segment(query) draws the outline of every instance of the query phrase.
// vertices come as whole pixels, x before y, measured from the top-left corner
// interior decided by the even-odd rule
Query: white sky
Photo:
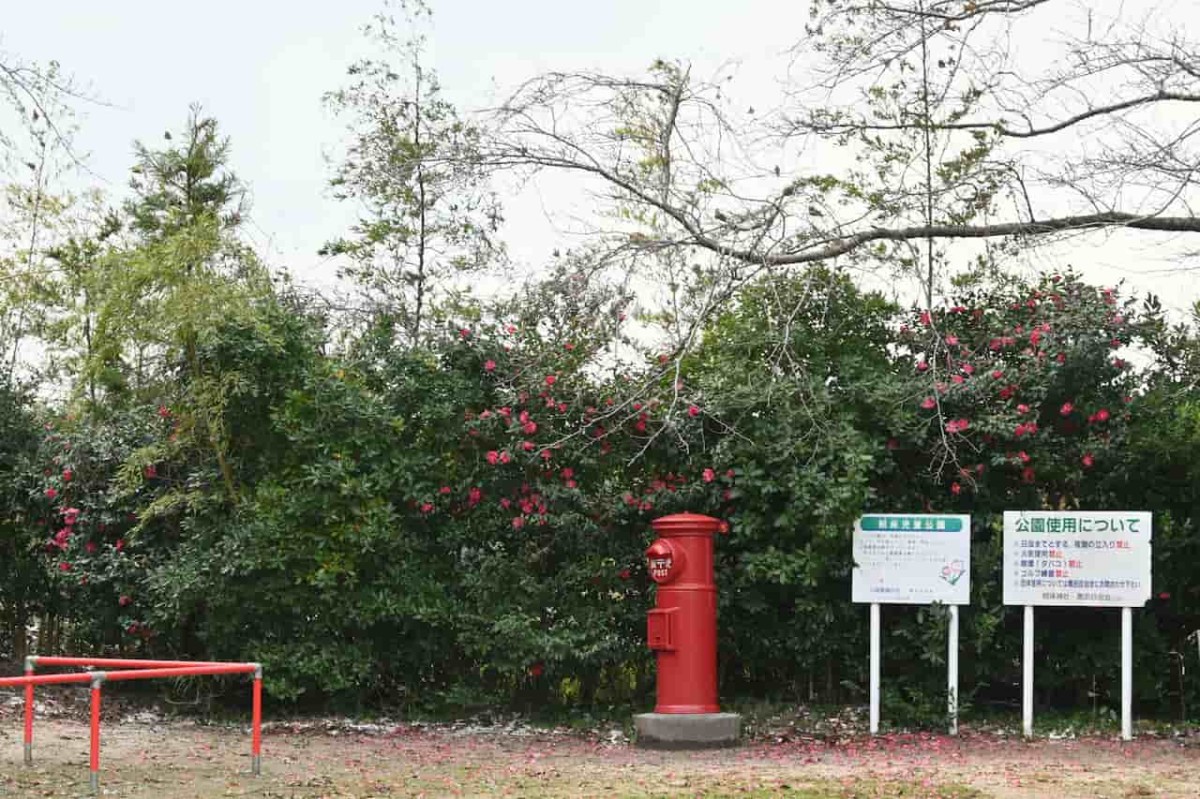
[[[322,109],[321,94],[342,84],[345,67],[366,50],[359,27],[381,8],[379,0],[207,0],[199,4],[172,0],[56,0],[38,3],[8,1],[0,19],[0,48],[38,62],[55,59],[107,105],[84,105],[78,141],[92,174],[86,179],[118,197],[126,185],[134,138],[157,144],[164,130],[178,130],[191,102],[200,102],[233,140],[232,167],[252,187],[252,235],[270,264],[286,266],[307,283],[331,282],[334,268],[315,253],[322,243],[345,230],[352,213],[324,191],[329,172],[324,156],[339,140],[342,128]],[[691,59],[697,74],[707,75],[730,61],[741,63],[732,92],[749,104],[769,104],[785,74],[785,50],[802,38],[808,2],[769,0],[606,0],[590,3],[537,0],[435,0],[432,56],[448,97],[463,107],[485,105],[522,80],[544,70],[589,67],[618,72],[640,71],[656,57]],[[1157,291],[1176,309],[1200,296],[1200,283],[1193,274],[1151,275],[1148,270],[1165,268],[1163,240],[1120,235],[1084,249],[1074,244],[1034,256],[1039,266],[1056,266],[1068,258],[1098,282],[1133,276],[1134,285]],[[543,209],[568,207],[576,199],[559,196],[552,183],[509,202],[505,238],[517,260],[534,266],[561,242]],[[1191,0],[1174,3],[1181,23],[1200,14]]]

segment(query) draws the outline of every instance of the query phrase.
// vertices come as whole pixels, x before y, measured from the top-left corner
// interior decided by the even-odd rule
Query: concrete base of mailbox
[[[740,736],[741,714],[732,713],[672,714],[646,713],[634,715],[635,728],[637,733],[636,744],[641,747],[659,749],[704,749],[736,746]]]

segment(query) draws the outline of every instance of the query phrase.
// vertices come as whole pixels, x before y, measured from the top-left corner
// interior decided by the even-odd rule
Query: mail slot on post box
[[[729,532],[727,524],[711,517],[685,513],[660,518],[651,524],[660,537],[645,551],[648,572],[657,585],[657,607],[648,613],[647,624],[648,645],[657,655],[657,702],[654,712],[661,714],[705,714],[718,712],[716,642],[717,638],[716,597],[713,563],[713,534]]]

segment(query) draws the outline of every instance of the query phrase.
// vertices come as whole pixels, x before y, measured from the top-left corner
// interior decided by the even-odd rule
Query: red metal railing
[[[86,683],[91,684],[90,753],[90,779],[92,794],[99,792],[100,719],[101,687],[104,682],[177,677],[224,675],[246,673],[253,675],[252,703],[252,772],[257,776],[261,774],[261,696],[262,666],[256,663],[207,662],[46,656],[26,658],[24,677],[0,678],[0,687],[25,687],[24,738],[24,758],[27,765],[32,763],[34,690],[36,685]],[[37,666],[56,667],[85,667],[89,671],[78,673],[34,675]],[[96,667],[116,669],[109,671],[96,671]]]

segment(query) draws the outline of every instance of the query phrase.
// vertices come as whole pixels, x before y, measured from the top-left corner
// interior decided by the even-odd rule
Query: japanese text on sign
[[[956,605],[969,605],[970,563],[970,517],[965,515],[872,514],[862,517],[856,524],[853,537],[852,601],[861,603],[926,604],[937,602]]]
[[[1004,515],[1004,603],[1010,605],[1046,605],[1131,607],[1143,605],[1151,596],[1151,514],[1147,512],[1093,512],[1006,511]]]

